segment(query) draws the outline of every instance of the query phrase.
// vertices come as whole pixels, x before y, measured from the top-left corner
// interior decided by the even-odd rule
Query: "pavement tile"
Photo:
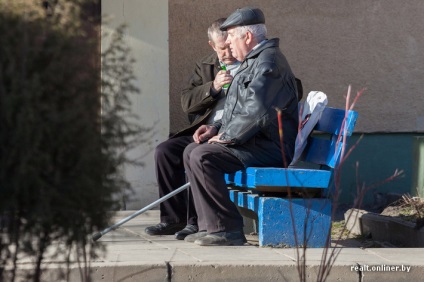
[[[132,262],[134,261],[154,263],[162,263],[174,261],[197,262],[198,260],[192,257],[192,256],[177,249],[171,249],[173,250],[165,249],[155,249],[153,250],[125,250],[125,251],[109,253],[104,260],[106,262]]]
[[[240,262],[263,261],[293,261],[289,258],[281,255],[270,250],[262,249],[258,249],[257,247],[243,246],[228,246],[224,247],[204,247],[189,249],[184,250],[188,252],[193,256],[197,258],[201,261],[215,261]]]
[[[372,249],[365,249],[365,252],[370,253],[382,258],[388,262],[385,264],[395,264],[400,265],[398,264],[411,265],[417,265],[424,266],[424,248],[374,248]]]

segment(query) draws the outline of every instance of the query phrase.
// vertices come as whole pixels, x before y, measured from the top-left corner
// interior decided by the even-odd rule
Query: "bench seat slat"
[[[243,187],[250,189],[254,189],[260,186],[274,186],[291,187],[314,188],[323,188],[327,189],[329,187],[329,183],[331,179],[332,172],[327,170],[288,168],[287,169],[281,168],[255,167],[250,167],[245,170],[239,171],[233,174],[226,175],[227,184]]]

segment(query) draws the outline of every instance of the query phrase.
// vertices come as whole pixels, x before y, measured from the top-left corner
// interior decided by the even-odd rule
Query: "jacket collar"
[[[249,52],[246,56],[245,60],[256,56],[260,53],[265,49],[270,48],[279,47],[279,38],[274,38],[268,40],[263,44],[257,48],[254,49]]]
[[[213,53],[208,56],[203,58],[202,60],[202,64],[215,65],[219,65],[219,62],[218,57],[215,51],[214,53]]]

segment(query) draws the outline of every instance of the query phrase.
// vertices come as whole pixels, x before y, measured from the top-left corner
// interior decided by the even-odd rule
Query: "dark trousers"
[[[185,173],[183,161],[183,153],[186,146],[194,141],[192,136],[179,136],[163,142],[156,147],[155,154],[156,175],[159,188],[159,196],[162,197],[187,183]],[[197,224],[197,216],[194,208],[194,204],[190,189],[186,191],[182,191],[164,202],[160,204],[160,221],[166,223],[176,223]]]
[[[190,182],[191,189],[194,199],[195,207],[198,217],[199,230],[205,230],[209,232],[231,231],[243,229],[243,220],[234,203],[230,200],[227,186],[224,178],[224,174],[231,173],[244,168],[244,166],[239,159],[223,146],[216,144],[200,144],[192,143],[186,147],[184,154],[184,164],[187,177]]]

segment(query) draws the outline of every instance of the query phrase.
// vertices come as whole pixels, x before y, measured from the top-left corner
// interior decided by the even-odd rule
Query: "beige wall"
[[[128,27],[125,39],[128,45],[132,50],[132,56],[136,59],[135,68],[136,84],[142,93],[132,100],[133,112],[139,115],[141,125],[154,128],[147,137],[151,141],[142,145],[129,153],[131,158],[137,158],[146,164],[142,167],[125,167],[126,178],[131,182],[135,193],[131,197],[131,201],[127,203],[127,209],[137,209],[150,203],[158,197],[153,155],[154,149],[159,143],[167,138],[169,130],[169,84],[168,25],[168,1],[148,0],[102,0],[103,30],[108,31],[112,30],[122,23],[126,23]],[[107,46],[107,38],[102,38],[102,46]]]
[[[196,60],[210,51],[207,41],[206,29],[209,23],[222,16],[227,16],[237,8],[250,5],[260,7],[265,14],[269,37],[277,37],[281,39],[280,48],[286,56],[294,72],[303,81],[305,96],[312,90],[320,90],[327,94],[329,99],[329,106],[344,107],[347,88],[350,83],[355,92],[364,86],[368,89],[355,107],[359,114],[356,132],[424,132],[424,39],[424,1],[420,0],[329,0],[315,1],[299,0],[295,1],[285,0],[252,1],[232,0],[204,0],[200,1],[180,0],[169,0],[170,102],[171,130],[175,131],[186,123],[186,118],[182,112],[179,99],[180,91],[185,84]]]

